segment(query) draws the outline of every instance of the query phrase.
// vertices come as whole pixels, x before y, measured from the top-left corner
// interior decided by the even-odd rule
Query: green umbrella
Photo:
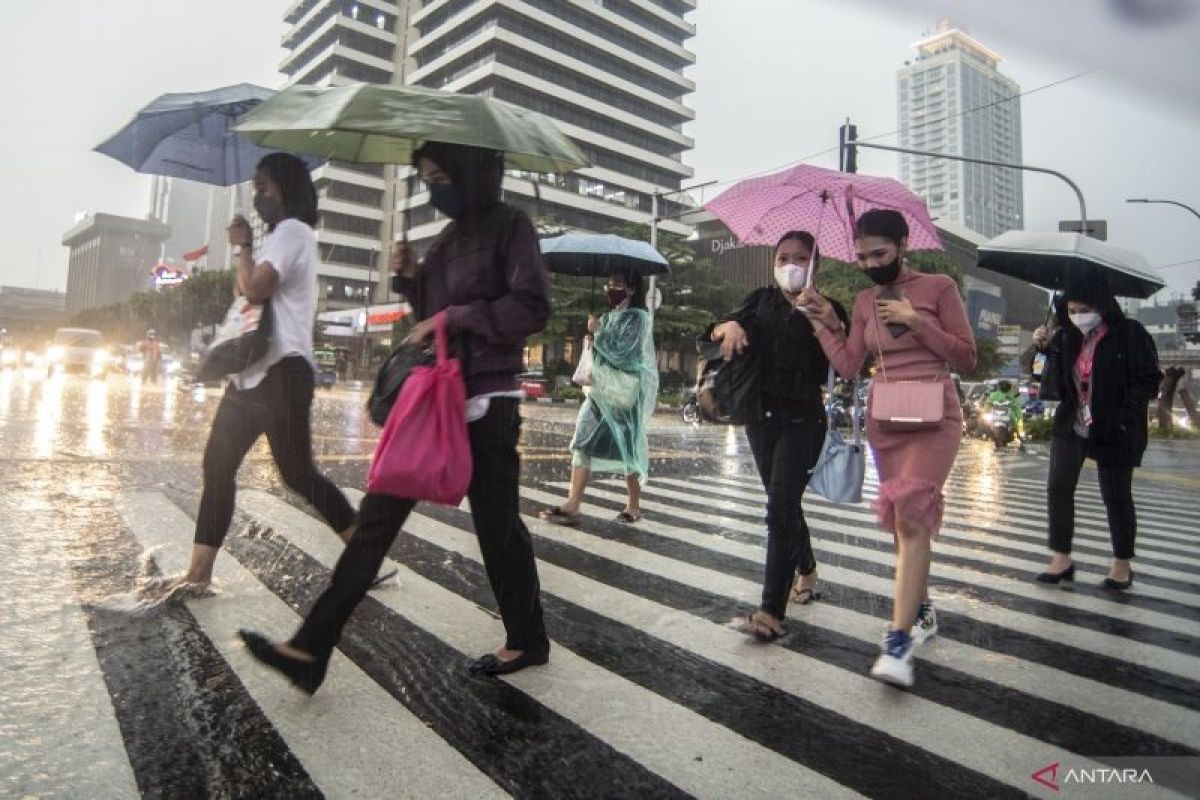
[[[369,84],[322,87],[292,86],[267,99],[239,120],[235,129],[265,147],[359,163],[409,164],[413,150],[428,140],[504,151],[508,168],[549,173],[569,172],[588,164],[581,152],[546,116],[497,99],[412,86]]]

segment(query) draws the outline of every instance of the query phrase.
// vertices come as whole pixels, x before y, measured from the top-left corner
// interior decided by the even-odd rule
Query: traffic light
[[[848,122],[839,127],[839,169],[844,172],[857,173],[857,149],[854,143],[857,139],[857,127]]]

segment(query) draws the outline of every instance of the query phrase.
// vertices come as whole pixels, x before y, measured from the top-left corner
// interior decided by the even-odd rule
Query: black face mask
[[[284,219],[285,215],[284,209],[280,201],[270,196],[261,193],[255,195],[253,201],[254,207],[256,212],[266,225],[270,227],[275,225]]]
[[[452,219],[457,219],[465,213],[467,204],[465,195],[461,189],[453,184],[443,183],[429,185],[430,197],[430,204],[438,211]]]
[[[871,268],[867,268],[863,270],[873,283],[879,285],[886,285],[895,281],[899,274],[901,269],[901,260],[898,255],[894,260],[887,264],[877,267]]]

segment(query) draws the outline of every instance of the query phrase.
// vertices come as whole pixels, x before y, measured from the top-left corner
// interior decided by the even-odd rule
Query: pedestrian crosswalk
[[[236,639],[237,628],[250,627],[284,639],[328,580],[343,545],[318,519],[286,498],[258,489],[238,494],[239,520],[217,564],[217,594],[186,601],[185,620],[213,665],[197,675],[187,701],[203,705],[233,749],[271,751],[271,778],[223,767],[246,781],[225,794],[349,797],[955,797],[1062,796],[1030,777],[1048,764],[1103,770],[1113,757],[1200,757],[1200,512],[1183,493],[1138,487],[1140,524],[1136,590],[1118,597],[1098,589],[1109,559],[1101,504],[1085,485],[1079,499],[1100,511],[1079,514],[1079,575],[1073,587],[1044,587],[1030,580],[1045,565],[1043,489],[1037,480],[957,471],[948,486],[945,527],[936,545],[930,583],[942,633],[919,651],[917,684],[910,693],[879,685],[865,676],[891,608],[893,554],[890,535],[877,529],[868,505],[877,481],[869,474],[864,504],[842,507],[807,494],[804,502],[819,567],[821,601],[790,608],[786,636],[771,646],[754,643],[726,623],[758,605],[765,543],[762,488],[745,475],[655,476],[643,490],[643,520],[630,527],[611,521],[625,501],[623,480],[597,479],[589,489],[580,528],[556,527],[537,519],[538,509],[562,500],[565,483],[528,476],[521,482],[521,511],[533,535],[552,648],[550,665],[497,679],[470,677],[464,661],[497,646],[502,635],[466,508],[419,506],[389,555],[399,579],[372,593],[355,614],[321,691],[309,699],[255,664]],[[190,550],[195,496],[173,489],[120,493],[113,501],[129,539],[168,573],[182,570]],[[97,728],[125,735],[138,793],[156,794],[151,771],[128,741],[138,715],[114,697],[112,717]],[[1137,789],[1139,796],[1190,796],[1189,787],[1169,778]]]

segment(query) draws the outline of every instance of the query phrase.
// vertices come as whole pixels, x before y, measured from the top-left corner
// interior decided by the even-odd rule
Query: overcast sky
[[[158,93],[205,89],[244,81],[278,87],[284,0],[60,0],[52,4],[0,0],[0,91],[5,107],[0,125],[0,244],[0,284],[65,289],[67,252],[60,239],[80,211],[99,211],[141,217],[148,211],[149,179],[91,150]],[[698,58],[690,73],[698,89],[688,100],[698,117],[687,129],[697,146],[685,159],[696,169],[696,181],[729,181],[813,156],[836,144],[838,123],[849,115],[863,138],[896,130],[895,72],[913,53],[909,46],[937,22],[927,11],[912,16],[890,10],[902,4],[819,0],[702,0],[691,17],[699,30],[689,45]],[[1097,67],[1069,55],[1055,58],[1010,23],[989,31],[975,24],[971,32],[1006,58],[1001,68],[1027,91],[1094,68],[1089,74],[1022,98],[1024,161],[1065,172],[1082,187],[1091,217],[1108,219],[1110,242],[1142,251],[1154,266],[1193,262],[1161,271],[1173,291],[1190,290],[1200,273],[1200,220],[1173,206],[1124,204],[1126,197],[1162,197],[1200,207],[1200,111],[1177,96],[1157,94],[1125,79],[1111,45]],[[1025,227],[1055,230],[1058,220],[1079,216],[1074,194],[1057,179],[1029,174],[1025,180]],[[861,172],[897,175],[896,155],[863,151],[859,163]],[[812,164],[836,167],[836,152],[812,158]],[[1093,0],[1070,0],[1076,8]]]

